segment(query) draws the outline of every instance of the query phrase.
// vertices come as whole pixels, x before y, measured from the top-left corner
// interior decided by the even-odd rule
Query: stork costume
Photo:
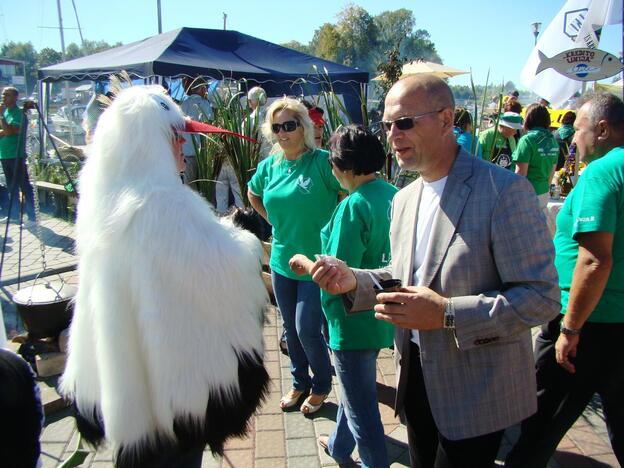
[[[61,386],[62,393],[74,401],[79,432],[96,446],[106,438],[115,452],[117,467],[147,467],[167,452],[209,446],[214,453],[222,454],[225,439],[245,433],[249,419],[268,390],[268,375],[263,364],[263,309],[269,300],[261,277],[261,245],[252,234],[220,223],[205,200],[182,183],[176,170],[172,142],[176,132],[195,130],[214,132],[221,130],[185,119],[179,108],[159,86],[135,86],[122,91],[100,118],[88,159],[80,176],[80,196],[76,229],[80,279],[69,343],[69,355]]]

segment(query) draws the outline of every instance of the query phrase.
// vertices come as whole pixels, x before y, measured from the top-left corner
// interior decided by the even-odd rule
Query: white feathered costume
[[[61,386],[62,392],[76,404],[78,428],[85,438],[95,445],[107,439],[116,453],[116,466],[147,466],[164,450],[173,447],[196,447],[208,444],[214,453],[222,453],[225,439],[245,433],[248,421],[267,391],[269,377],[263,365],[263,309],[269,300],[261,278],[261,245],[251,233],[219,223],[208,204],[181,181],[175,165],[172,147],[173,130],[184,131],[186,121],[178,106],[157,86],[135,86],[122,91],[100,118],[89,157],[80,176],[80,194],[77,223],[77,249],[79,257],[79,285],[69,343],[69,355]]]

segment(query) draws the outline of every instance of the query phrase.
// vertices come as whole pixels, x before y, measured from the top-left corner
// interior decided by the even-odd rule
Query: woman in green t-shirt
[[[289,269],[288,261],[295,253],[302,252],[310,257],[321,252],[320,231],[327,223],[337,204],[340,187],[327,162],[328,152],[315,148],[313,126],[305,106],[295,99],[286,98],[275,101],[267,110],[263,133],[277,143],[277,151],[260,163],[248,186],[248,196],[252,205],[272,226],[272,249],[270,261],[275,299],[283,317],[294,387],[280,400],[280,408],[286,409],[296,406],[304,393],[311,391],[310,395],[300,407],[302,413],[309,414],[319,410],[331,389],[331,367],[327,346],[322,336],[322,315],[319,286],[312,281],[310,276],[299,277]]]
[[[558,158],[559,152],[559,145],[549,130],[551,121],[548,109],[541,104],[531,104],[527,108],[524,124],[525,129],[527,133],[520,139],[512,157],[516,165],[516,173],[525,176],[533,186],[543,210],[546,206],[549,198],[549,188]]]
[[[333,351],[335,369],[341,388],[341,398],[334,432],[331,436],[321,435],[318,443],[339,463],[347,463],[356,444],[363,467],[388,467],[388,461],[383,428],[379,413],[376,389],[376,360],[380,349],[391,346],[393,342],[394,329],[391,324],[375,319],[373,310],[347,315],[340,296],[334,296],[321,289],[321,302],[329,325],[330,345]],[[321,232],[322,253],[343,260],[351,267],[369,269],[385,267],[390,263],[390,242],[389,237],[391,202],[398,189],[375,176],[386,160],[382,144],[370,131],[361,126],[349,125],[336,131],[330,140],[330,161],[334,174],[350,195],[337,206],[331,219]],[[292,270],[303,275],[314,265],[307,255],[297,254],[290,260]]]

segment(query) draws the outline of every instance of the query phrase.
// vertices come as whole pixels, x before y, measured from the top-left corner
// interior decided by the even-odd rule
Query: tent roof
[[[192,28],[184,27],[126,45],[40,69],[38,78],[45,81],[103,79],[114,73],[125,69],[132,77],[199,75],[215,78],[250,79],[260,82],[273,81],[292,81],[302,78],[314,82],[322,81],[323,77],[318,75],[326,70],[332,81],[368,83],[368,73],[346,66],[325,60],[234,31]]]

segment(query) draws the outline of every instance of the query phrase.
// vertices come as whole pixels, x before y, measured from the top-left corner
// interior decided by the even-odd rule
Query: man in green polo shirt
[[[9,210],[12,219],[17,220],[20,212],[18,200],[20,191],[25,200],[25,213],[32,222],[35,218],[33,189],[28,177],[25,159],[25,133],[22,127],[23,111],[17,106],[18,90],[12,87],[5,87],[2,92],[2,99],[0,103],[0,159],[5,177],[9,195],[12,205]]]
[[[624,406],[621,401],[624,394],[624,103],[612,94],[597,94],[588,97],[578,112],[574,126],[576,131],[573,141],[582,160],[590,163],[567,199],[557,218],[557,231],[555,237],[556,265],[562,297],[562,315],[544,326],[537,341],[536,354],[538,402],[538,412],[523,423],[521,437],[507,459],[506,466],[519,467],[544,467],[566,432],[583,411],[595,392],[600,395],[614,452],[620,464],[624,465]]]

